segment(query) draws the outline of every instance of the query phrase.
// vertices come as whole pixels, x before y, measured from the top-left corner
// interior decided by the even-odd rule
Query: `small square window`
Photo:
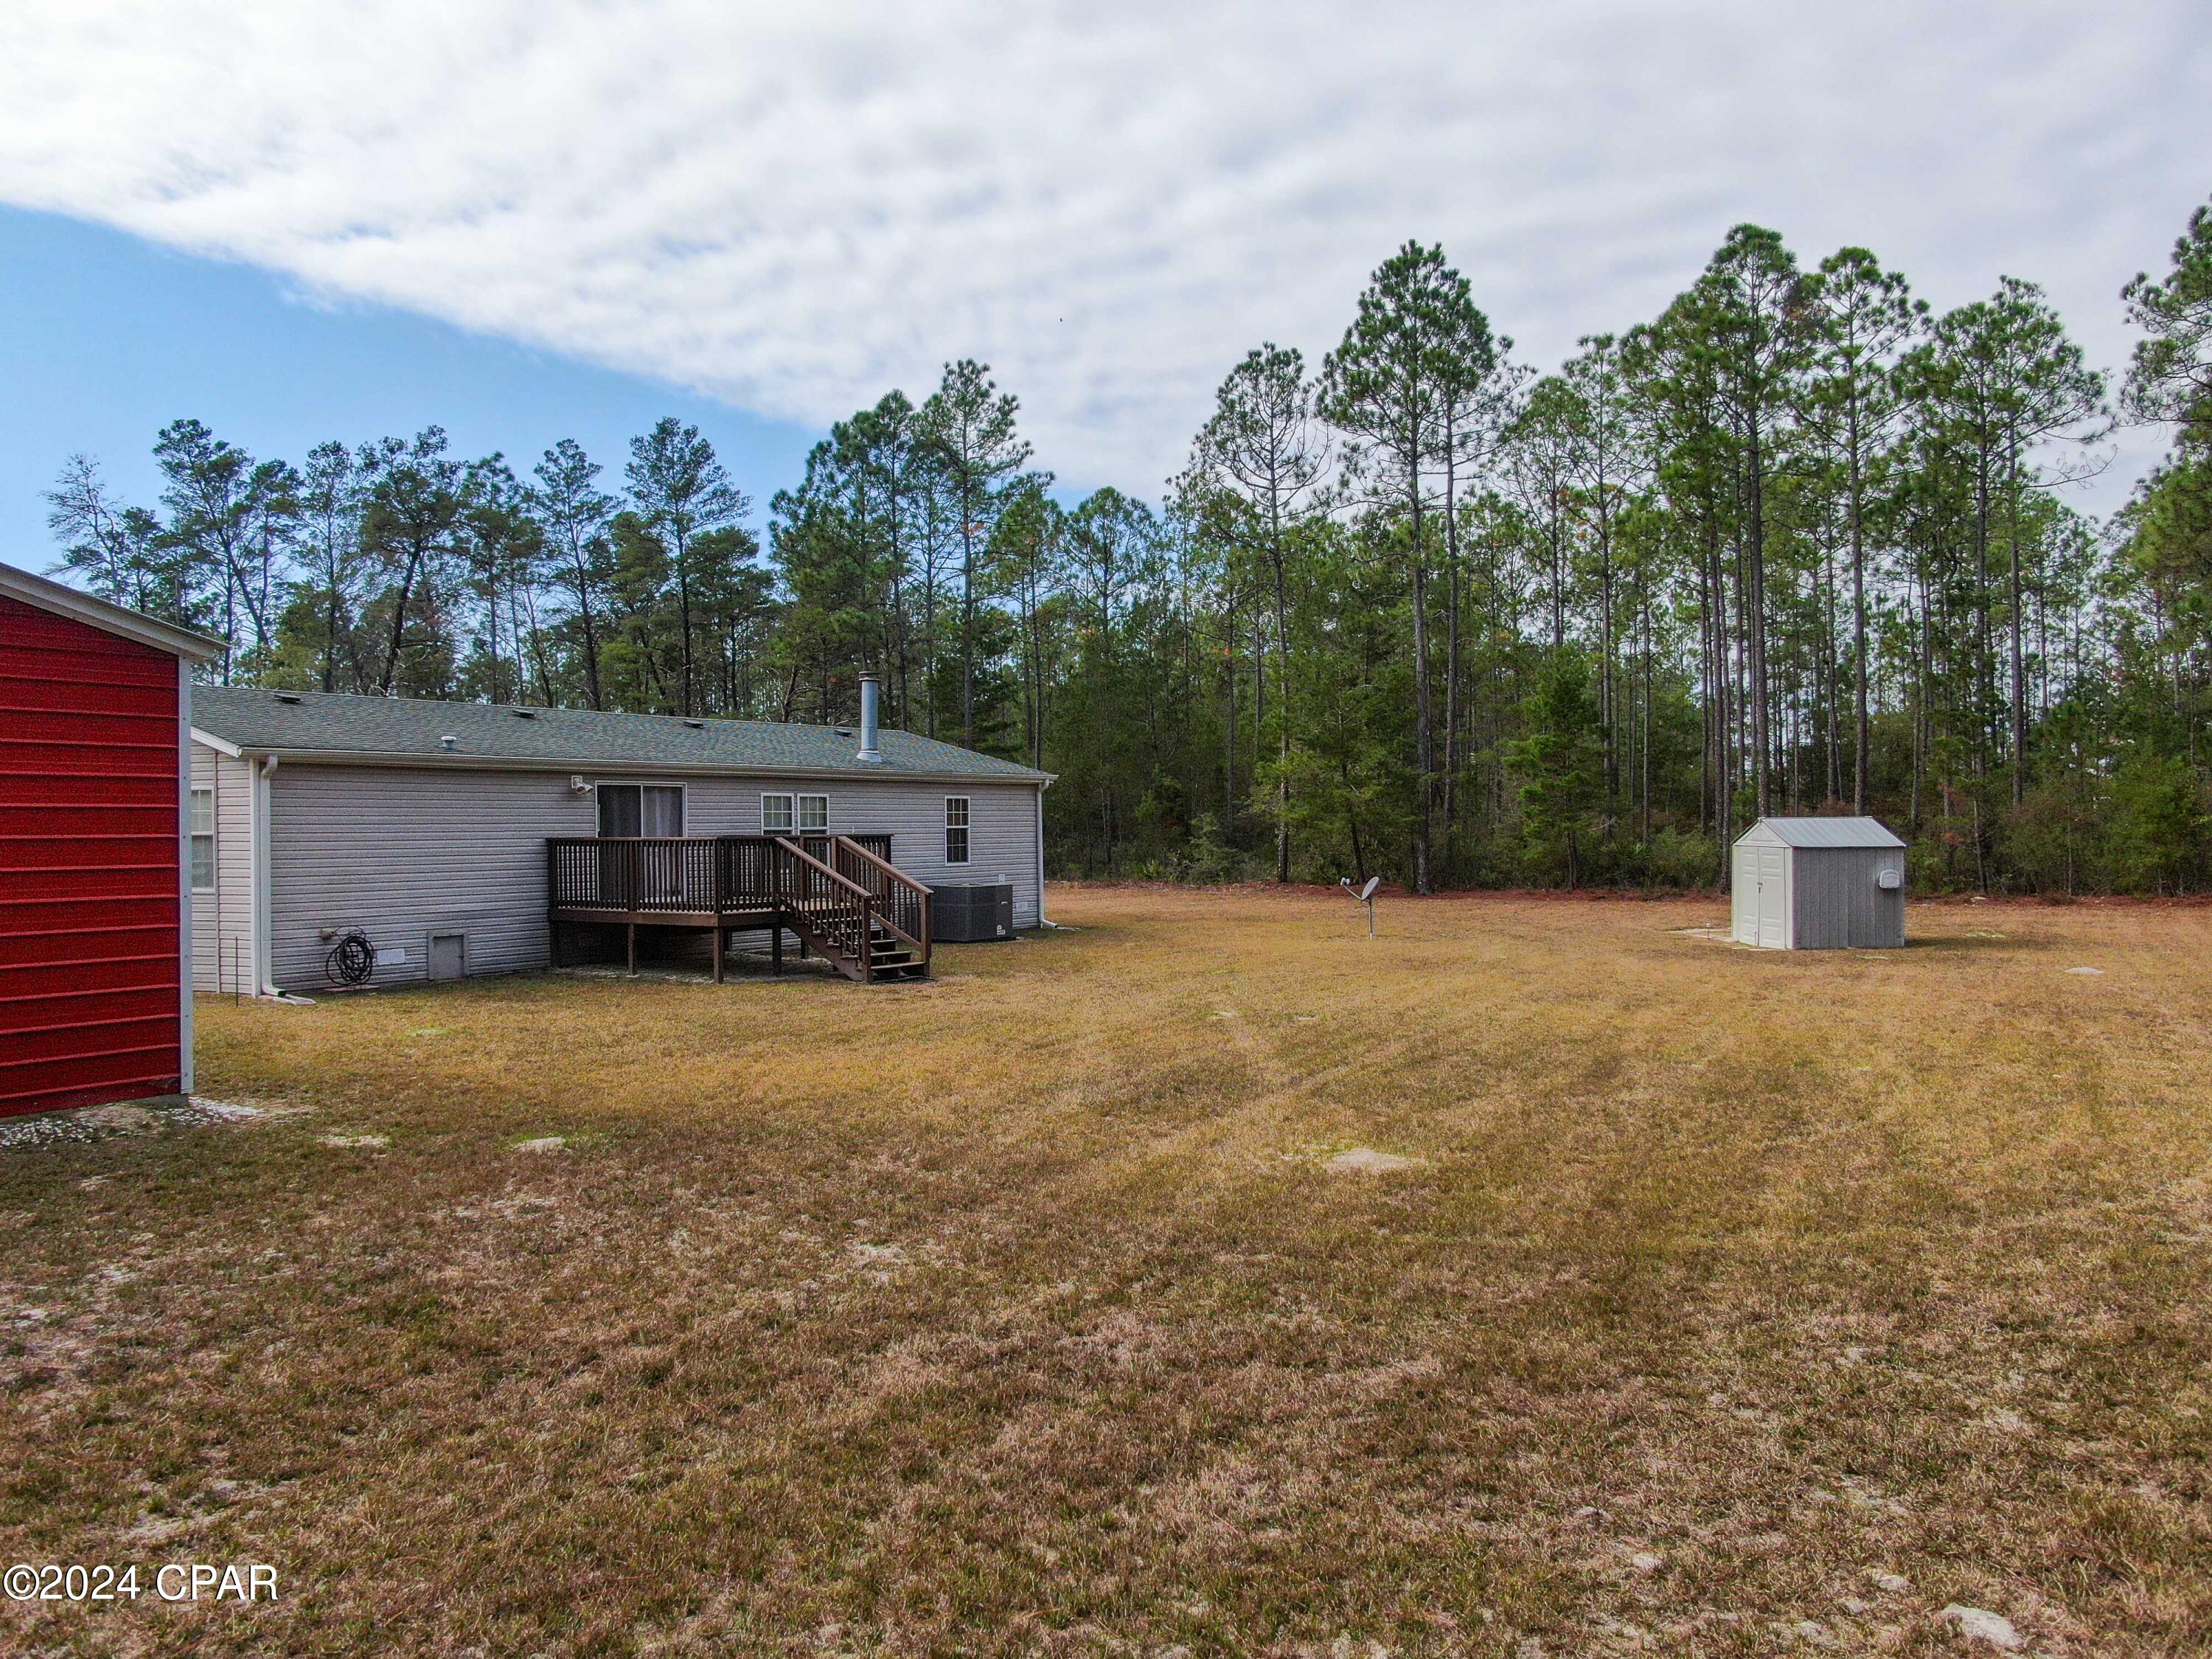
[[[794,828],[793,798],[791,794],[764,794],[762,798],[762,816],[763,833],[769,835],[790,835]]]
[[[190,872],[191,889],[196,891],[212,890],[216,884],[216,824],[214,792],[211,788],[192,788],[190,793]]]
[[[827,795],[803,794],[797,797],[799,830],[804,834],[826,834],[829,828],[829,802]]]
[[[945,860],[948,864],[966,864],[969,859],[969,797],[947,797],[945,800]]]

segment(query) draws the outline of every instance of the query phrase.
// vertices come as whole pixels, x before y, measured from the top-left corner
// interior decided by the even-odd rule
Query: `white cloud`
[[[2163,252],[2212,182],[2212,16],[2197,0],[1833,5],[1559,0],[1547,6],[1449,4],[896,5],[389,0],[355,8],[76,0],[0,17],[0,197],[282,271],[313,292],[376,301],[697,388],[762,413],[823,424],[897,384],[919,395],[950,356],[981,356],[1022,399],[1041,460],[1072,480],[1150,487],[1176,465],[1224,368],[1263,337],[1322,352],[1338,337],[1368,270],[1407,236],[1441,240],[1525,357],[1553,362],[1578,336],[1651,315],[1739,219],[1774,223],[1808,259],[1847,241],[1869,244],[1942,307],[1986,292],[2002,272],[2043,281],[2100,362],[2124,357],[2117,289]]]

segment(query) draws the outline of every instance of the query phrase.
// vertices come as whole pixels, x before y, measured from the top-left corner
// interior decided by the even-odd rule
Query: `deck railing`
[[[637,934],[641,925],[707,929],[712,935],[714,978],[724,978],[725,934],[733,928],[766,927],[779,968],[786,929],[819,949],[846,975],[866,983],[876,977],[927,977],[929,965],[929,890],[890,863],[890,835],[696,837],[554,837],[547,842],[549,918],[556,966],[563,923],[622,925],[630,970],[635,972]]]
[[[549,902],[553,909],[595,910],[639,915],[730,915],[777,908],[781,902],[777,869],[788,860],[781,849],[787,847],[827,868],[842,840],[887,864],[891,836],[878,834],[851,836],[557,837],[548,841]]]

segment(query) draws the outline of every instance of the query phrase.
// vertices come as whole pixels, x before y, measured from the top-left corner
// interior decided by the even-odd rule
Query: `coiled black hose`
[[[349,988],[364,984],[372,977],[375,963],[375,951],[368,938],[357,929],[341,935],[326,959],[326,974],[333,983]]]

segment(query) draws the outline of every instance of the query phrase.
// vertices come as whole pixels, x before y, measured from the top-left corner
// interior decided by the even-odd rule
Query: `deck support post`
[[[627,973],[633,977],[636,975],[636,925],[634,920],[626,924]]]
[[[724,933],[718,916],[716,926],[714,930],[713,951],[714,980],[719,985],[725,981],[724,958]]]
[[[780,911],[775,917],[770,928],[772,969],[775,973],[780,975],[783,969],[783,922]]]

